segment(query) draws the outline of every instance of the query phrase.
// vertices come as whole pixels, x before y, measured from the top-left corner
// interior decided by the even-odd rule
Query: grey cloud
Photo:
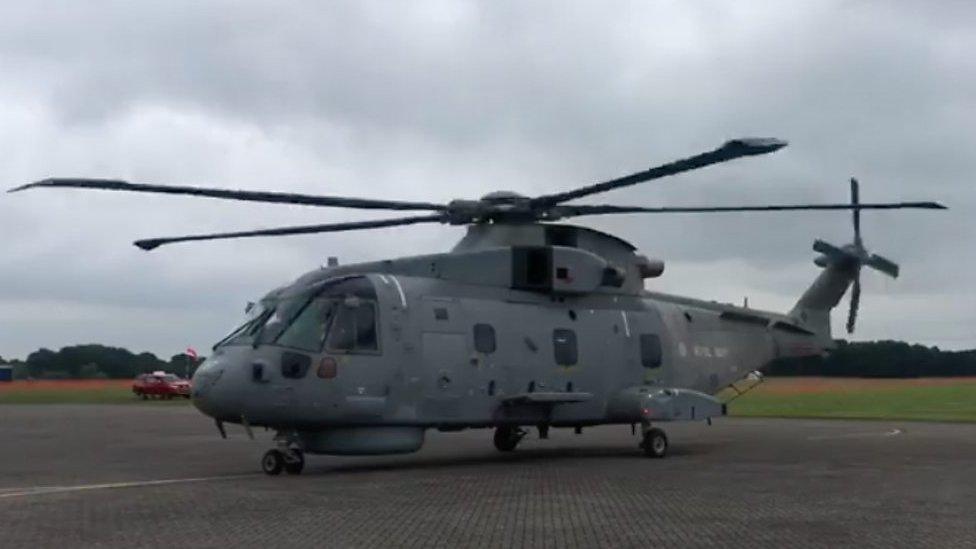
[[[865,213],[866,244],[902,263],[905,274],[885,297],[885,312],[905,319],[930,314],[971,323],[974,303],[965,276],[976,262],[969,240],[976,226],[968,212],[976,203],[968,179],[974,171],[976,73],[971,56],[976,10],[970,3],[815,3],[778,7],[755,3],[662,6],[642,3],[370,3],[291,3],[185,2],[146,4],[107,2],[96,6],[53,3],[10,4],[0,9],[1,145],[13,160],[0,168],[0,179],[12,185],[53,174],[125,177],[157,182],[432,200],[476,197],[501,187],[533,195],[593,182],[703,150],[739,134],[786,137],[793,145],[769,157],[747,159],[600,197],[593,202],[651,205],[738,204],[846,200],[848,176],[859,176],[865,201],[942,199],[951,212]],[[358,219],[369,215],[338,210],[228,204],[215,201],[40,192],[0,197],[0,228],[4,235],[0,301],[8,309],[57,300],[75,307],[105,307],[103,337],[117,332],[158,352],[173,347],[148,328],[137,335],[144,310],[156,310],[199,346],[232,323],[244,301],[336,255],[349,261],[448,249],[462,232],[450,227],[180,246],[145,255],[128,244],[138,237]],[[849,215],[837,212],[798,215],[632,216],[582,218],[580,222],[621,235],[647,252],[672,262],[662,283],[675,291],[724,299],[763,294],[785,307],[815,274],[810,245],[817,236],[840,244],[851,238]],[[0,355],[20,354],[39,345],[72,344],[70,317],[60,333],[24,328],[0,314]],[[864,336],[893,334],[912,339],[913,322],[881,320],[864,310]],[[919,338],[935,341],[938,329],[918,330]],[[920,308],[919,299],[939,304],[936,309]]]

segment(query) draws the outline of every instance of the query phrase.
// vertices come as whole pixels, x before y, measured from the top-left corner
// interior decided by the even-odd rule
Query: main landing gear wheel
[[[273,476],[281,473],[285,466],[285,458],[282,452],[276,449],[266,451],[261,461],[262,470],[267,474]]]
[[[297,475],[302,472],[305,464],[304,459],[303,452],[299,449],[282,450],[278,449],[271,449],[266,452],[261,461],[262,470],[269,475],[278,475],[283,471],[291,475]]]
[[[641,447],[647,457],[662,458],[666,455],[668,448],[668,440],[663,430],[656,428],[651,428],[644,432]]]
[[[526,432],[514,426],[500,426],[496,428],[493,439],[496,449],[502,452],[509,452],[513,451],[524,436]]]

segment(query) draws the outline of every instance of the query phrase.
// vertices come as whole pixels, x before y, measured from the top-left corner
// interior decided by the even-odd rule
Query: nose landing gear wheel
[[[285,467],[285,459],[283,453],[276,449],[266,451],[261,461],[262,470],[269,475],[279,475]]]
[[[645,431],[642,440],[641,447],[647,457],[662,458],[666,455],[668,448],[668,440],[663,430],[656,428],[652,428]]]

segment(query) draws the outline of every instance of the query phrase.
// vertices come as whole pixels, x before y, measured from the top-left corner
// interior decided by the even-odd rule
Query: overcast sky
[[[970,2],[474,2],[52,2],[3,0],[0,14],[0,185],[10,187],[50,176],[92,176],[147,182],[437,201],[477,197],[499,188],[537,195],[591,183],[713,148],[728,138],[753,135],[786,138],[790,146],[770,156],[749,158],[596,197],[593,202],[648,206],[845,201],[851,175],[859,177],[864,201],[938,200],[951,211],[866,212],[862,226],[867,247],[902,264],[898,281],[866,270],[857,339],[902,339],[948,348],[976,347],[976,301],[973,297],[976,145],[976,4]],[[0,196],[0,357],[22,357],[35,349],[96,341],[169,356],[192,345],[204,352],[239,320],[246,302],[335,256],[345,263],[450,249],[464,229],[437,225],[339,234],[180,244],[146,253],[130,245],[137,238],[384,217],[383,213],[79,190],[38,190]],[[753,307],[786,311],[817,274],[810,245],[817,237],[842,245],[853,238],[849,213],[584,217],[579,222],[617,234],[668,265],[664,276],[648,283],[652,289],[739,303],[747,295]],[[835,331],[841,336],[847,300],[834,314]]]

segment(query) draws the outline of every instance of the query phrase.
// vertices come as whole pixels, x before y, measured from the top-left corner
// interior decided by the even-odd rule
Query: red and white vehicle
[[[174,374],[161,371],[157,371],[151,373],[141,374],[135,378],[132,388],[133,393],[143,399],[154,398],[160,398],[171,399],[175,397],[190,398],[190,382],[180,378]]]

